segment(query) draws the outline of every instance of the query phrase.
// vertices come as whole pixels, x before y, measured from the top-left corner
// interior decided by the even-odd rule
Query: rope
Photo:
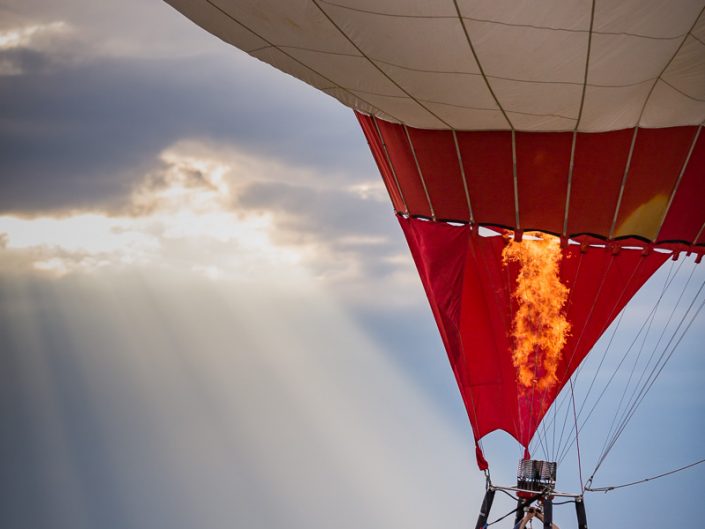
[[[493,521],[485,525],[488,527],[495,524],[505,519],[509,516],[524,508],[524,505],[528,505],[532,503],[538,499],[547,492],[545,489],[544,491],[535,495],[531,497],[526,500],[525,504],[519,505],[512,510]],[[518,497],[515,496],[500,488],[496,489],[503,492],[512,498],[518,501]]]
[[[595,307],[600,296],[608,275],[615,261],[615,255],[613,254],[606,268],[605,269],[595,296],[590,309],[585,320],[584,325],[576,342],[570,357],[566,365],[565,371],[562,376],[564,376],[568,373],[574,357],[579,345],[582,340],[585,331],[592,317]],[[566,424],[569,410],[567,408],[564,419],[563,430]],[[562,433],[559,443],[559,448],[562,442]],[[617,305],[617,304],[614,305],[613,312]],[[618,299],[619,300],[623,294],[623,292]],[[627,283],[625,283],[625,290]]]
[[[624,420],[619,431],[615,435],[609,447],[600,460],[593,474],[594,474],[605,459],[622,433],[646,395],[650,390],[667,363],[668,362],[697,317],[705,305],[705,298],[695,311],[668,354],[661,357],[665,358],[653,377],[650,376],[650,380],[644,390],[635,402],[628,415]],[[689,306],[684,317],[679,324],[668,343],[664,349],[664,353],[670,346],[677,333],[694,305],[697,298],[705,286],[705,279]]]
[[[705,279],[704,279],[680,322],[665,347],[663,352],[651,372],[637,399],[631,407],[628,414],[622,422],[619,429],[615,434],[609,445],[599,459],[597,464],[588,482],[591,482],[595,474],[602,464],[638,408],[673,354],[705,305],[705,298],[693,313],[690,319],[673,346],[671,347],[672,343],[694,306],[699,296],[705,287]],[[666,353],[670,347],[670,352]]]
[[[578,261],[572,283],[572,287],[569,290],[568,297],[565,304],[566,315],[572,306],[574,287],[577,283],[583,260],[584,253],[580,251]],[[555,402],[552,406],[553,410],[553,416],[550,423],[552,427],[551,448],[550,452],[551,458],[546,458],[555,461],[556,449],[556,427],[555,429],[556,421],[556,416],[562,404],[557,405],[556,407]],[[545,433],[545,426],[544,429],[544,434],[546,438],[547,436]],[[546,439],[546,443],[548,446],[548,442]],[[542,407],[543,405],[543,399],[542,401]]]
[[[561,429],[560,436],[556,445],[554,432],[554,447],[552,451],[552,460],[556,462],[558,455],[562,452],[563,442],[563,437],[565,433],[565,429],[570,408],[566,407]],[[552,419],[553,426],[555,432],[555,426],[557,422],[557,415],[560,411],[565,403],[569,402],[568,392],[562,392],[560,400],[554,410],[554,416]],[[619,326],[624,315],[624,310],[620,314],[616,327],[613,329],[611,337],[607,347],[604,352],[597,371],[599,371],[613,340]],[[574,374],[572,379],[577,379],[584,367],[586,363],[581,363]],[[592,387],[592,382],[588,393],[582,402],[580,410],[578,412],[578,418],[580,417],[583,408]],[[593,378],[593,384],[597,374]]]
[[[615,312],[626,292],[628,287],[631,283],[636,275],[637,272],[641,267],[644,261],[642,257],[632,271],[627,281],[625,281],[619,296],[617,297],[606,321],[600,333],[601,336],[606,331],[614,317],[616,316]],[[601,294],[602,284],[600,290],[593,303],[593,309]],[[611,339],[604,354],[603,361],[606,356],[612,343]],[[581,404],[581,413],[588,396],[588,395],[586,395]],[[577,383],[578,376],[581,371],[577,371],[574,378],[574,383]],[[610,268],[616,257],[614,253],[610,262]],[[572,429],[566,441],[566,444],[571,440]],[[564,447],[567,449],[572,445],[572,441]],[[587,319],[585,325],[583,332],[587,326],[589,319]],[[613,334],[612,337],[613,339],[616,332],[616,328]],[[623,317],[624,311],[620,311]],[[580,337],[582,340],[582,331]],[[560,453],[562,454],[563,450],[561,449]],[[566,456],[562,455],[561,459]],[[567,420],[567,412],[566,414],[566,422]],[[621,316],[619,323],[621,323]],[[601,361],[600,366],[603,365]],[[604,278],[603,283],[604,285]]]
[[[611,348],[617,333],[620,327],[625,314],[627,310],[622,310],[612,331],[610,338],[595,372],[578,412],[578,417],[581,417],[585,406],[594,386],[603,364]]]
[[[691,281],[697,265],[694,263],[687,280],[666,323],[662,329],[656,344],[637,383],[628,401],[630,407],[638,388],[642,388],[641,383],[645,374],[646,374],[647,368],[651,363],[653,356],[658,349],[677,309]],[[656,362],[657,366],[662,356],[662,354]],[[647,384],[648,382],[648,376],[647,378]]]
[[[556,436],[555,428],[556,422],[556,416],[566,399],[566,393],[562,393],[561,401],[556,405],[555,401],[551,407],[553,416],[549,420],[548,427],[552,427],[551,447],[550,452],[551,457],[549,458],[547,453],[547,459],[555,460],[556,448],[555,440]],[[583,260],[584,253],[580,252],[579,255],[578,261],[572,283],[574,286],[577,282]],[[571,305],[573,292],[573,288],[570,288],[565,305],[566,312],[568,311]],[[547,448],[548,446],[548,436],[546,433],[546,421],[542,421],[544,440]],[[529,446],[536,445],[536,438],[535,436]],[[543,406],[545,396],[545,392],[540,405]],[[548,412],[544,417],[548,417]]]
[[[630,372],[628,381],[624,388],[623,392],[618,405],[615,410],[614,415],[600,453],[602,455],[614,432],[615,424],[618,430],[628,410],[632,403],[632,399],[634,394],[643,380],[643,376],[655,353],[660,343],[660,338],[655,346],[633,391],[628,400],[624,410],[624,414],[620,416],[620,412],[624,398],[628,390],[639,359],[643,351],[646,340],[663,298],[670,285],[680,270],[684,261],[682,261],[673,275],[673,261],[660,295],[625,353],[623,360],[628,356],[639,338],[646,325],[646,331],[643,338],[637,355]],[[680,303],[683,294],[692,276],[692,271],[688,281],[671,312],[671,315],[663,328],[661,337],[669,325],[672,317]],[[607,388],[606,385],[601,396]],[[621,366],[621,362],[617,369]]]
[[[619,485],[592,488],[586,486],[585,491],[596,492],[608,492],[617,489],[628,487],[661,478],[690,468],[705,462],[705,458],[679,468],[654,476],[631,482]]]
[[[579,476],[581,488],[581,495],[584,491],[584,485],[582,473],[581,456],[579,440],[579,432],[577,424],[577,417],[575,404],[574,389],[573,382],[572,378],[569,380],[570,384],[570,388],[573,414],[575,429],[576,430],[575,439],[577,451],[577,460],[578,464]]]
[[[656,301],[649,314],[624,354],[610,376],[608,380],[590,409],[587,415],[580,425],[578,431],[582,430],[596,409],[616,375],[637,341],[646,326],[649,319],[657,309],[664,295],[676,275],[670,276],[670,270],[659,298]],[[566,457],[569,450],[572,445],[572,440],[561,449],[558,461],[561,462]],[[604,360],[604,356],[594,377],[596,378]],[[580,417],[583,407],[587,401],[587,395],[581,407],[581,412],[577,415]],[[570,439],[574,430],[571,429],[568,439]],[[605,349],[605,356],[609,350]],[[624,312],[623,310],[620,322]],[[612,337],[613,339],[616,330]]]
[[[518,501],[519,497],[501,488],[494,489],[503,493],[511,498],[516,501]]]
[[[667,347],[663,351],[656,361],[649,375],[643,385],[641,385],[645,374],[670,324],[674,315],[678,309],[693,276],[696,265],[694,264],[690,274],[672,310],[666,323],[663,327],[658,340],[651,353],[648,360],[645,365],[641,375],[628,400],[624,410],[620,416],[622,400],[617,408],[611,425],[600,453],[600,457],[603,455],[606,448],[611,441],[612,435],[622,428],[625,420],[644,389],[649,382],[651,376],[658,365],[664,357]],[[684,261],[682,261],[672,278],[666,283],[661,295],[658,299],[647,320],[651,319],[649,323],[649,329],[656,313],[658,306],[666,290],[680,270]],[[618,415],[617,429],[613,432],[613,428]],[[627,385],[623,394],[623,398],[628,387]],[[642,342],[642,349],[645,341]]]
[[[519,510],[519,507],[517,507],[512,510],[493,521],[489,523],[486,524],[486,528],[497,523],[505,519]]]
[[[626,310],[621,310],[615,326],[614,326],[608,343],[603,353],[598,367],[585,396],[578,411],[578,419],[582,414],[583,408],[590,394],[595,381],[601,367],[612,344],[616,334],[620,326]],[[556,460],[558,454],[562,452],[562,445],[565,428],[567,424],[567,419],[568,409],[566,409],[566,413],[564,417],[559,439],[557,444],[552,451],[553,456],[551,460]],[[554,432],[557,419],[557,414],[568,400],[568,392],[562,392],[560,400],[554,410],[552,421]],[[574,375],[575,380],[579,376],[586,363],[581,363]],[[554,434],[554,443],[555,441],[555,432]]]

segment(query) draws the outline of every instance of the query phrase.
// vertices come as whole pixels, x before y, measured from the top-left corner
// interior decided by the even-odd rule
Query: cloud
[[[54,44],[58,43],[74,54],[86,57],[167,58],[191,56],[222,51],[227,47],[216,39],[204,39],[203,30],[190,28],[193,24],[166,4],[162,2],[143,2],[139,0],[128,0],[96,3],[89,0],[65,0],[48,3],[41,0],[5,0],[0,8],[0,36],[12,35],[11,41],[17,45],[48,50],[48,37],[68,37],[70,32],[72,39],[53,39]],[[0,37],[0,50],[8,39]]]
[[[141,178],[158,154],[183,138],[195,138],[232,145],[291,165],[325,168],[328,178],[350,186],[370,180],[378,174],[352,113],[330,97],[250,57],[203,31],[163,2],[130,1],[114,3],[79,0],[57,3],[30,0],[7,2],[0,10],[0,33],[18,46],[0,51],[0,66],[13,74],[0,77],[0,212],[63,210],[75,208],[105,207],[126,194]]]
[[[293,284],[306,277],[361,303],[379,301],[373,293],[384,281],[391,303],[406,303],[410,296],[402,294],[416,279],[386,198],[383,202],[373,183],[339,187],[324,175],[305,168],[293,167],[224,146],[184,140],[163,151],[153,167],[121,202],[108,209],[78,210],[58,214],[0,215],[1,256],[5,272],[48,274],[57,277],[73,274],[123,273],[133,271],[190,274],[216,280]]]
[[[49,37],[66,33],[70,30],[67,24],[61,21],[56,21],[48,24],[37,24],[0,31],[0,50],[5,50],[14,49],[22,47],[37,47],[37,44],[44,44],[44,47],[53,40]]]
[[[92,48],[78,45],[78,40],[72,27],[63,21],[58,20],[52,22],[21,25],[0,30],[0,78],[4,76],[18,76],[28,74],[45,74],[62,66],[77,61],[79,57],[75,50]]]
[[[3,191],[0,195],[0,210],[63,208],[104,204],[123,194],[141,177],[141,173],[159,152],[185,137],[208,139],[240,146],[250,151],[297,165],[324,167],[330,179],[350,185],[369,180],[376,170],[352,115],[337,104],[289,79],[267,84],[264,78],[271,72],[263,72],[259,63],[251,76],[245,76],[234,66],[213,58],[198,60],[157,61],[137,60],[115,60],[79,65],[44,74],[40,80],[28,75],[6,77],[0,80],[0,172]],[[35,61],[52,61],[51,56],[32,53]],[[297,124],[304,120],[312,122],[303,133]]]
[[[287,275],[298,269],[350,298],[369,299],[377,280],[403,286],[416,280],[384,189],[362,135],[351,113],[332,99],[215,39],[163,3],[129,2],[103,5],[81,0],[62,2],[61,7],[31,0],[6,4],[0,32],[25,35],[11,51],[17,74],[0,78],[0,212],[15,236],[6,240],[2,266],[24,273],[27,269],[59,275],[117,272],[144,267],[172,268],[219,280]],[[82,232],[78,225],[91,224],[93,232],[87,239],[115,245],[110,249],[71,247],[66,238],[18,248],[17,232],[29,232],[43,221],[53,234]],[[65,28],[60,32],[22,30],[31,27]],[[395,301],[409,298],[402,287]]]
[[[257,271],[262,274],[266,268],[297,261],[298,256],[293,250],[271,244],[268,233],[273,222],[268,214],[242,214],[231,209],[231,189],[222,176],[227,168],[210,160],[196,159],[166,151],[162,158],[162,167],[147,175],[143,184],[137,187],[121,213],[113,214],[103,211],[69,213],[63,216],[43,216],[28,218],[13,216],[0,216],[0,231],[4,233],[4,251],[23,254],[34,270],[51,272],[59,276],[69,273],[93,273],[101,269],[117,270],[138,266],[148,266],[168,269],[201,271],[214,278],[218,269],[228,269],[222,275],[234,277],[241,273]]]

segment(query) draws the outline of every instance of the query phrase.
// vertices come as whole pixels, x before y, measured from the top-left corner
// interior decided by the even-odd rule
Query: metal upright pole
[[[481,511],[476,525],[476,529],[483,529],[487,522],[492,505],[495,493],[495,490],[491,488],[488,488],[484,497],[481,508]]]
[[[517,509],[513,528],[516,528],[522,520],[524,515],[524,510],[527,505],[527,500],[520,498],[517,501]]]
[[[544,516],[543,523],[544,529],[552,529],[553,524],[552,519],[553,521],[553,507],[552,500],[549,496],[543,500],[543,518]]]
[[[578,523],[578,529],[588,529],[585,505],[583,499],[584,498],[577,498],[575,502],[577,519]]]

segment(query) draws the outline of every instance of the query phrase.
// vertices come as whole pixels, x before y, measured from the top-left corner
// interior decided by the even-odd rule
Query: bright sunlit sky
[[[0,477],[0,526],[9,529],[197,529],[465,528],[474,526],[484,489],[484,476],[477,469],[469,424],[420,283],[377,170],[352,112],[327,96],[215,39],[159,0],[0,0]],[[617,484],[660,473],[705,457],[703,315],[698,317],[595,480],[595,485]],[[702,519],[700,486],[705,470],[702,466],[653,483],[585,498],[591,527],[692,527]],[[650,311],[669,270],[681,270],[653,321],[654,330],[678,322],[682,311],[667,319],[694,265],[692,259],[682,259],[656,275],[625,313],[606,364],[616,365]],[[483,443],[496,480],[511,485],[521,450],[504,434],[493,434]],[[592,469],[612,418],[598,410],[581,437],[587,468]],[[576,488],[573,451],[559,469],[559,488]],[[571,506],[555,510],[561,528],[576,526]],[[685,291],[692,297],[705,275],[701,264]],[[513,507],[498,497],[491,520]],[[605,397],[607,410],[620,398],[621,388]],[[584,368],[590,374],[599,357]]]

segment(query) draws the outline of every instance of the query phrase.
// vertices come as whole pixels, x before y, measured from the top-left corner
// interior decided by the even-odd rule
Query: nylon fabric
[[[643,284],[669,256],[665,253],[625,250],[615,253],[608,248],[589,248],[581,255],[580,245],[569,245],[561,250],[560,279],[571,291],[564,310],[572,329],[562,352],[557,372],[558,382],[547,390],[524,389],[517,382],[517,370],[512,359],[511,325],[517,306],[513,294],[519,269],[516,263],[502,264],[502,256],[505,240],[502,236],[484,237],[476,235],[469,226],[458,226],[400,217],[400,222],[426,292],[473,428],[476,443],[494,430],[504,430],[527,448],[546,411],[577,367],[612,321]],[[576,280],[578,261],[581,272]]]
[[[431,218],[431,204],[437,220],[471,223],[470,206],[474,224],[514,229],[541,231],[590,242],[610,240],[612,245],[648,247],[652,243],[673,249],[704,254],[705,246],[695,239],[705,221],[704,189],[705,139],[702,133],[694,143],[698,127],[673,127],[661,129],[628,129],[603,133],[577,133],[572,175],[569,181],[573,133],[517,132],[513,153],[511,133],[501,131],[481,132],[466,131],[456,133],[458,148],[456,152],[452,132],[410,128],[357,114],[378,164],[384,166],[387,160],[382,158],[382,139],[374,132],[374,123],[378,123],[409,210],[396,210],[400,213]],[[516,189],[514,183],[514,153],[516,157]],[[407,140],[406,129],[413,143]],[[676,186],[682,171],[681,183]],[[399,200],[392,194],[393,203]]]
[[[705,0],[628,0],[617,2],[594,2],[590,0],[546,0],[541,2],[498,0],[460,0],[456,2],[380,0],[375,2],[352,0],[165,0],[175,8],[217,37],[334,97],[355,110],[423,129],[564,131],[597,132],[639,127],[659,128],[682,125],[697,125],[705,121],[705,21],[702,15]],[[578,118],[584,84],[585,98],[580,124]],[[594,3],[594,25],[590,31]]]

